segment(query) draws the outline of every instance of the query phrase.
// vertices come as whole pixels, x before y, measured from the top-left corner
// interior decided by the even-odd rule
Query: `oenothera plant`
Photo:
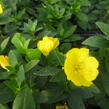
[[[2,103],[6,103],[11,100],[14,101],[13,104],[12,109],[39,109],[45,107],[49,107],[48,103],[51,104],[52,109],[54,107],[53,103],[59,102],[63,101],[64,105],[65,108],[69,107],[70,108],[75,107],[75,109],[84,109],[85,107],[83,101],[84,97],[86,99],[92,97],[94,92],[95,93],[99,93],[99,89],[95,86],[93,82],[97,77],[99,73],[98,69],[99,63],[95,57],[89,55],[89,49],[87,48],[73,48],[70,50],[65,54],[61,53],[59,50],[59,44],[60,42],[58,38],[54,38],[50,36],[44,36],[42,40],[37,40],[36,44],[37,45],[33,48],[30,47],[30,43],[33,42],[31,39],[26,39],[23,34],[19,33],[17,33],[12,37],[11,41],[11,45],[13,45],[7,56],[2,54],[0,57],[0,64],[3,69],[4,67],[4,71],[2,68],[1,70],[6,72],[0,73],[0,79],[4,80],[3,85],[4,87],[9,89],[9,93],[7,94],[11,94],[10,99],[6,97],[6,100]],[[4,47],[2,43],[1,45],[2,51],[1,50],[1,54],[4,48],[5,49],[9,40],[7,42],[6,38],[3,42],[4,44]],[[86,93],[90,93],[86,95],[85,95]],[[84,94],[85,96],[81,96]],[[80,87],[83,86],[85,87]]]
[[[97,22],[96,24],[100,29],[103,33],[87,38],[83,35],[76,33],[84,33],[87,28],[95,30],[95,25],[90,24],[94,24],[97,19],[97,15],[99,15],[99,19],[104,19],[108,18],[108,1],[99,0],[33,0],[0,0],[1,5],[0,6],[0,109],[63,109],[84,109],[95,108],[98,106],[103,109],[109,109],[109,66],[109,30],[109,25],[102,22]],[[83,45],[81,45],[81,41],[83,41]],[[100,15],[103,13],[105,15]],[[108,20],[103,20],[108,22]],[[100,10],[103,9],[103,11]]]

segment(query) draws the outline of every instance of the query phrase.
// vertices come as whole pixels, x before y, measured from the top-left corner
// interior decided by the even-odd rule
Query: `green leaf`
[[[50,55],[47,56],[47,58],[48,64],[56,66],[60,66],[59,65],[63,66],[64,64],[65,57],[61,55],[57,49],[53,50],[50,54]]]
[[[30,39],[29,39],[27,40],[26,40],[24,44],[24,48],[26,48],[27,49],[29,45],[30,41]]]
[[[44,88],[48,80],[48,77],[47,76],[37,76],[37,75],[35,76],[35,74],[32,75],[36,77],[35,82],[37,83],[35,86],[36,86],[37,89],[41,89]],[[33,72],[34,73],[34,72]],[[40,85],[39,85],[40,84]]]
[[[5,83],[1,84],[0,85],[0,103],[5,104],[13,101],[15,96],[14,95],[13,91],[11,89],[10,91],[10,87],[9,89],[6,85],[3,84]],[[1,109],[1,108],[0,107],[0,109]]]
[[[5,49],[9,41],[10,37],[9,37],[5,39],[4,39],[0,46],[1,52]]]
[[[28,62],[25,66],[25,72],[27,72],[37,65],[39,62],[39,60],[32,60]]]
[[[44,94],[48,99],[47,103],[48,102],[51,104],[61,101],[66,99],[66,95],[64,94],[63,89],[58,86],[54,87],[52,85],[52,89],[50,90],[51,89],[45,90],[44,91],[43,89],[42,94]]]
[[[34,98],[38,104],[42,103],[46,103],[48,99],[47,96],[45,96],[42,92],[36,91],[35,90],[34,97]]]
[[[52,4],[53,4],[59,1],[60,0],[46,0],[48,1],[44,1],[49,3]]]
[[[13,21],[13,18],[12,18],[8,16],[0,16],[0,25],[8,24],[9,23]]]
[[[59,72],[50,79],[50,82],[55,82],[66,81],[67,79],[65,73],[62,71]]]
[[[101,22],[96,22],[96,24],[103,33],[107,36],[109,36],[109,25],[105,23]]]
[[[15,12],[16,8],[16,4],[18,3],[18,0],[12,1],[14,0],[8,0],[9,4],[13,11],[14,10]]]
[[[100,92],[99,88],[95,85],[94,84],[89,87],[78,87],[76,86],[70,81],[68,85],[69,87],[72,91],[73,94],[73,92],[80,96],[84,99],[92,98],[95,94],[99,94]],[[69,92],[69,89],[68,90]]]
[[[65,30],[64,29],[63,25],[61,24],[59,24],[57,30],[58,34],[61,36],[63,36]]]
[[[28,88],[24,88],[26,89],[21,90],[17,96],[16,97],[13,104],[13,108],[11,109],[36,109],[34,100],[32,95],[32,91]]]
[[[29,40],[25,40],[25,39],[20,33],[16,33],[13,37],[11,41],[14,46],[16,47],[19,52],[25,54],[29,44],[30,40],[28,39]]]
[[[22,64],[19,68],[19,71],[17,73],[17,82],[19,86],[20,87],[22,83],[25,79],[25,73],[23,65]]]
[[[65,53],[72,48],[72,44],[70,43],[63,43],[62,45],[61,43],[60,50],[64,53]]]
[[[27,57],[31,60],[38,60],[40,58],[41,54],[41,52],[37,49],[28,49],[26,52]]]
[[[31,31],[34,32],[36,31],[37,24],[37,20],[35,20],[32,24]]]
[[[52,76],[58,73],[59,72],[61,71],[55,67],[52,67],[48,66],[46,67],[45,67],[40,70],[36,72],[35,71],[35,75],[42,76]]]
[[[19,90],[19,87],[16,81],[17,80],[7,80],[3,82],[5,83],[4,84],[8,87],[9,87],[15,94],[18,88]]]
[[[81,36],[77,34],[73,34],[72,36],[68,38],[68,40],[73,41],[77,41],[82,39],[82,37]]]
[[[8,72],[0,72],[0,80],[2,80],[9,79],[10,73]]]
[[[93,97],[95,93],[95,89],[93,92],[92,89],[89,89],[90,87],[89,88],[85,87],[78,87],[77,89],[77,93],[78,91],[79,93],[83,99],[88,99]]]
[[[100,91],[98,87],[94,84],[89,87],[85,89],[87,89],[94,93],[100,93]]]
[[[70,107],[70,109],[75,109],[73,108],[78,109],[85,109],[85,107],[83,103],[83,101],[80,95],[77,93],[73,91],[69,91],[67,100]]]
[[[109,96],[109,77],[108,79],[109,74],[107,72],[105,68],[105,66],[102,66],[101,70],[100,68],[101,73],[100,77],[101,83],[102,83],[105,90],[108,96]]]
[[[88,22],[88,16],[86,14],[82,13],[77,13],[77,15],[76,15],[79,20],[81,21]]]
[[[71,45],[71,41],[72,42],[78,41],[83,39],[84,38],[79,36],[81,35],[75,34],[72,35],[66,39],[65,39],[61,41],[66,43],[69,42],[70,42]],[[63,43],[63,44],[64,44],[65,43]]]
[[[12,49],[9,53],[8,58],[9,56],[9,62],[11,66],[15,67],[18,63],[16,55]]]
[[[63,38],[67,38],[71,36],[75,31],[77,27],[78,26],[74,25],[70,27],[69,28],[69,29],[65,31],[64,35],[63,33]]]
[[[0,104],[0,109],[7,109],[4,105]]]
[[[94,36],[90,37],[84,41],[83,40],[82,44],[87,45],[92,47],[101,48],[109,48],[109,42],[106,38],[98,36]]]
[[[99,97],[97,96],[95,99],[99,107],[100,105],[101,109],[108,109],[109,107],[109,99],[105,97]],[[98,95],[100,96],[102,94]],[[106,95],[105,94],[105,96],[106,96]]]
[[[19,33],[16,33],[13,37],[11,41],[14,45],[19,51],[24,53],[25,51],[24,47],[23,46],[25,42],[25,40],[23,36]]]
[[[28,23],[24,23],[24,31],[26,32],[30,32],[34,33],[36,30],[37,24],[37,20],[33,21],[32,22],[29,18]]]
[[[91,5],[89,0],[83,0],[85,1],[81,0],[80,0],[81,4],[81,6],[90,6]]]

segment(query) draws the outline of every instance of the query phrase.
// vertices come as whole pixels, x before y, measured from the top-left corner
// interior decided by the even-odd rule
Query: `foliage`
[[[0,4],[2,5],[3,13],[0,14],[0,55],[8,56],[8,60],[10,65],[3,69],[1,65],[1,59],[0,62],[0,109],[92,109],[96,108],[103,109],[109,109],[109,60],[108,58],[109,56],[109,1],[108,0],[0,0]],[[89,87],[82,87],[76,86],[73,82],[69,81],[65,73],[63,68],[65,61],[66,57],[66,53],[73,48],[84,48],[82,47],[90,49],[90,56],[94,57],[98,60],[99,64],[99,73],[97,78],[93,81],[93,85]],[[49,36],[55,38],[57,38],[60,42],[59,46],[53,47],[57,49],[51,49],[47,57],[43,55],[43,54],[37,47],[38,42],[43,39],[44,36]],[[90,36],[90,31],[92,32]]]

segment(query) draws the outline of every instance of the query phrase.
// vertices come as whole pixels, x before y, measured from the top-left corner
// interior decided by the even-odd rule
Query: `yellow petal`
[[[48,41],[39,41],[37,45],[38,49],[46,56],[49,54],[53,47],[53,43],[51,41],[47,40]]]
[[[91,82],[86,80],[83,75],[82,76],[80,72],[75,70],[75,65],[74,64],[72,65],[69,61],[69,59],[66,59],[65,62],[64,66],[64,70],[67,76],[67,79],[72,81],[76,86],[89,86],[93,83]]]
[[[87,58],[82,65],[83,65],[84,69],[83,73],[82,73],[87,80],[90,81],[95,80],[99,73],[98,69],[97,69],[99,65],[99,63],[96,58],[90,56],[90,57]]]
[[[7,68],[5,67],[9,66],[9,64],[8,57],[6,56],[0,55],[0,66],[5,69],[7,70]]]
[[[72,59],[70,60],[77,62],[81,62],[85,60],[83,59],[86,59],[89,55],[89,49],[85,48],[79,48],[81,49],[77,48],[74,48],[70,50],[66,53],[66,57],[71,59],[68,60]]]
[[[59,42],[58,38],[54,38],[54,45],[53,49],[57,48],[59,44]]]
[[[46,36],[42,38],[44,39],[43,40],[47,41],[48,40],[52,42],[53,44],[53,49],[57,48],[58,44],[59,46],[59,42],[58,38],[55,38]]]
[[[0,14],[4,13],[3,12],[3,9],[1,3],[0,5]]]
[[[67,106],[65,105],[56,105],[56,109],[67,109]]]
[[[42,38],[44,39],[40,41],[39,41],[37,45],[38,48],[43,54],[44,55],[46,56],[49,55],[50,52],[56,48],[59,44],[59,40],[56,38],[46,36]]]

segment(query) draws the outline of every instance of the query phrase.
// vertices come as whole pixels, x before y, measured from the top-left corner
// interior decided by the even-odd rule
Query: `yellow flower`
[[[3,12],[3,9],[1,3],[0,5],[0,14],[4,13]]]
[[[56,105],[56,109],[67,109],[67,106],[63,105]]]
[[[8,57],[6,56],[0,55],[0,66],[5,69],[7,70],[7,68],[5,67],[9,66],[9,64]]]
[[[97,69],[99,65],[99,64],[96,58],[91,56],[89,56],[89,49],[85,48],[74,48],[72,49],[67,52],[65,61],[64,65],[64,69],[66,76],[67,74],[67,79],[72,81],[76,86],[86,86],[88,87],[93,84],[92,81],[95,80],[99,73],[98,69]]]
[[[48,37],[49,36],[45,36],[44,35],[43,40],[39,41],[37,45],[38,48],[43,54],[45,56],[49,55],[50,52],[56,48],[57,48],[58,44],[59,46],[59,42],[58,38]]]

